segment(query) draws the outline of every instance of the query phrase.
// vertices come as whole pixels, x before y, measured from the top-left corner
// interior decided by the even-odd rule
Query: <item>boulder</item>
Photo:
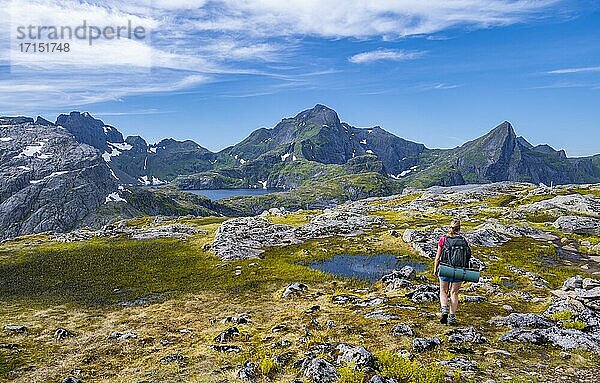
[[[563,282],[562,290],[566,291],[570,291],[583,288],[583,277],[579,275],[576,275],[576,276],[566,279],[564,283]]]
[[[375,310],[369,313],[365,314],[365,318],[369,319],[386,320],[395,320],[400,318],[397,315],[391,314],[385,311],[386,310],[379,309],[381,310]]]
[[[440,237],[446,234],[442,229],[419,231],[411,229],[406,229],[403,235],[403,241],[410,244],[416,252],[422,256],[433,259],[435,257],[437,250],[437,244]]]
[[[479,303],[483,302],[487,300],[485,297],[481,296],[477,296],[465,295],[464,298],[464,302],[469,303]]]
[[[54,333],[54,338],[59,341],[60,341],[68,337],[73,336],[73,333],[72,333],[66,329],[62,328],[58,328]]]
[[[296,282],[287,286],[282,295],[283,298],[287,298],[292,296],[299,295],[306,291],[309,287],[307,285],[300,283]]]
[[[225,353],[235,352],[237,353],[241,351],[241,349],[239,346],[231,345],[212,345],[208,347],[216,352]]]
[[[431,350],[438,346],[442,344],[442,340],[439,338],[435,337],[433,338],[417,338],[413,339],[413,347],[416,352],[421,352]]]
[[[350,303],[353,304],[359,303],[362,300],[358,297],[353,295],[348,295],[341,294],[337,295],[333,295],[331,299],[333,303],[343,305]]]
[[[337,371],[333,365],[327,361],[321,358],[313,357],[315,358],[308,358],[303,361],[301,368],[304,376],[311,381],[315,383],[332,383],[337,381],[339,377]]]
[[[3,327],[4,330],[9,331],[15,333],[26,334],[28,330],[26,326],[20,325],[19,325],[8,324]]]
[[[600,219],[588,217],[568,215],[569,216],[560,216],[552,225],[566,233],[571,233],[583,235],[600,235]]]
[[[130,332],[123,333],[117,332],[112,332],[107,338],[121,341],[131,339],[135,339],[137,338],[137,334]]]
[[[222,332],[214,338],[214,342],[219,343],[225,343],[229,342],[233,340],[241,334],[237,328],[238,327],[230,327],[230,328]]]
[[[474,372],[478,370],[477,364],[476,363],[465,358],[457,357],[450,360],[437,362],[440,364],[451,369],[455,369],[464,371],[469,372]]]
[[[411,337],[415,335],[414,330],[408,325],[404,323],[394,325],[391,330],[391,334],[395,336],[411,336]]]
[[[182,362],[186,360],[187,358],[183,355],[179,353],[175,353],[177,354],[171,354],[164,357],[160,359],[160,362],[166,364],[172,363],[175,362]]]
[[[539,315],[528,313],[525,314],[521,313],[512,313],[505,317],[495,318],[489,321],[490,324],[498,326],[507,326],[514,329],[519,328],[547,328],[553,326],[553,323],[547,320],[543,317]]]
[[[381,280],[386,286],[398,279],[403,280],[412,280],[416,278],[416,270],[412,267],[407,265],[400,270],[394,270],[390,273],[383,276]]]
[[[243,313],[238,316],[231,316],[223,318],[221,321],[222,324],[234,323],[235,324],[247,324],[251,322],[250,319],[250,315],[247,313]]]
[[[539,345],[550,344],[561,348],[564,350],[584,350],[600,354],[600,341],[591,335],[578,330],[568,330],[555,327],[541,329],[514,329],[505,334],[500,337],[500,341],[504,341],[526,343],[531,343]]]
[[[340,365],[344,363],[352,364],[358,368],[362,369],[366,367],[374,367],[375,359],[373,355],[362,346],[354,346],[346,344],[339,344],[336,348],[337,353],[339,354],[336,361]]]
[[[384,377],[380,375],[373,375],[369,381],[367,382],[370,383],[398,383],[398,381],[392,378],[386,377]]]
[[[243,365],[237,372],[237,377],[242,380],[250,381],[251,382],[255,380],[258,377],[259,373],[259,369],[258,365],[250,361],[246,361]]]
[[[487,342],[487,340],[482,334],[478,332],[472,326],[467,328],[455,329],[447,333],[448,337],[448,342],[460,344],[465,343],[474,343],[479,344]]]
[[[366,299],[357,303],[356,302],[356,306],[363,307],[371,307],[383,304],[387,301],[387,299],[382,297],[374,297],[372,298]]]
[[[439,300],[439,286],[431,284],[423,284],[421,285],[417,285],[414,290],[406,294],[405,296],[415,303],[432,302]]]
[[[499,340],[502,341],[514,342],[523,343],[530,343],[538,345],[542,345],[548,342],[548,340],[543,331],[541,331],[538,329],[533,330],[523,329],[517,328],[519,329],[514,329],[505,334],[501,336]]]

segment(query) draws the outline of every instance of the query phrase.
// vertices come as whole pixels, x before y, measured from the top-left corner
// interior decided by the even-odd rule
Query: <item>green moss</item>
[[[376,353],[377,363],[377,368],[383,376],[395,379],[400,382],[413,383],[439,383],[444,382],[444,371],[436,364],[430,364],[422,365],[416,360],[412,361],[386,350],[383,350]]]
[[[339,376],[338,383],[362,383],[365,381],[366,375],[364,371],[357,369],[355,365],[351,364],[343,364],[338,370]]]
[[[511,194],[504,194],[498,196],[485,198],[483,202],[484,203],[491,207],[505,207],[509,206],[512,202],[516,200],[517,197]]]
[[[582,330],[587,327],[587,325],[581,321],[569,320],[567,320],[563,322],[562,321],[561,326],[565,329],[571,329]]]
[[[574,314],[571,310],[566,310],[558,312],[552,314],[549,318],[553,321],[563,321],[570,320],[572,319]]]

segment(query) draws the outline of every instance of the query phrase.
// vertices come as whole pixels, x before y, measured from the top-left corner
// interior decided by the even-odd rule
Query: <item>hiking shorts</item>
[[[451,283],[464,282],[461,280],[455,279],[448,277],[441,276],[439,277],[442,281]]]

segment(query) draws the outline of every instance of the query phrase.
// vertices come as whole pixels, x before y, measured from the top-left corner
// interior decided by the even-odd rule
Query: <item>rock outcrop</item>
[[[60,126],[35,124],[33,120],[14,118],[0,118],[0,239],[8,238],[20,235],[50,231],[65,232],[78,228],[85,223],[93,226],[105,223],[107,218],[97,212],[105,203],[118,203],[125,200],[120,196],[116,179],[96,148],[76,141],[66,129]]]
[[[344,204],[335,209],[327,210],[311,219],[309,223],[299,227],[277,224],[271,224],[268,219],[262,216],[236,218],[225,221],[216,232],[212,247],[218,257],[224,260],[245,259],[257,258],[264,252],[264,248],[278,246],[283,246],[301,243],[309,239],[322,238],[338,235],[345,235],[352,236],[360,234],[369,229],[372,225],[383,223],[382,219],[345,210]]]

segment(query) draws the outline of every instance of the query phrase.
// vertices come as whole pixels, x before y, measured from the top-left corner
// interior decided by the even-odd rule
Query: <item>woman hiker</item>
[[[440,320],[441,324],[456,325],[456,313],[458,305],[458,293],[463,281],[449,277],[439,276],[439,270],[440,262],[459,267],[468,267],[470,262],[471,252],[470,248],[465,238],[460,235],[461,222],[457,218],[451,222],[450,229],[447,235],[443,236],[439,239],[436,257],[434,263],[434,274],[439,277],[440,283],[440,291],[441,313]]]

